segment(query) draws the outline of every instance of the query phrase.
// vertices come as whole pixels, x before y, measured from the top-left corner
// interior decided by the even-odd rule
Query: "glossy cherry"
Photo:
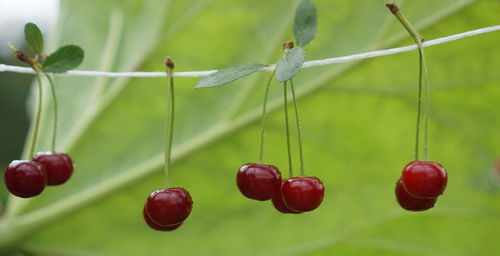
[[[65,183],[71,176],[73,172],[73,161],[67,154],[61,153],[43,152],[39,152],[34,156],[33,160],[41,164],[45,167],[47,174],[47,185],[51,186],[55,185],[59,185]]]
[[[11,161],[4,174],[4,181],[7,188],[11,193],[19,197],[27,198],[35,196],[41,193],[44,189],[47,183],[47,174],[44,166],[39,163],[32,161],[21,160]]]
[[[155,223],[148,214],[146,209],[146,205],[144,205],[143,212],[143,216],[145,221],[149,227],[155,230],[162,231],[171,231],[177,229],[182,223],[183,222],[166,226],[162,226]]]
[[[311,211],[317,208],[321,203],[323,199],[325,189],[323,183],[316,177],[292,177],[285,180],[282,186],[282,190],[283,198],[285,204],[290,210],[295,211],[302,212]]]
[[[167,226],[183,222],[189,215],[191,211],[193,202],[188,191],[182,188],[168,188],[166,189],[153,191],[147,199],[146,206],[146,210],[152,221],[161,226]]]
[[[426,161],[412,161],[403,170],[401,178],[402,185],[409,194],[415,197],[428,198],[433,198],[442,194],[446,188],[447,182],[447,171],[438,163]]]
[[[415,197],[409,194],[404,188],[402,184],[401,180],[398,180],[396,184],[395,190],[395,194],[398,204],[404,209],[410,211],[422,211],[427,210],[433,207],[437,201],[437,197],[431,198],[421,198]]]
[[[300,212],[294,211],[288,208],[284,202],[283,197],[282,190],[280,186],[280,189],[276,192],[272,198],[272,203],[273,205],[279,212],[287,214],[298,214],[302,212]]]
[[[280,189],[281,181],[281,174],[277,167],[272,165],[260,164],[249,163],[241,166],[238,172],[236,177],[237,185],[241,193],[245,196],[251,199],[262,201],[268,200],[272,198],[275,193]]]

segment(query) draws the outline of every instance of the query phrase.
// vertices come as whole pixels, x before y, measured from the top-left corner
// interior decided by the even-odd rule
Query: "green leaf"
[[[46,58],[44,65],[44,70],[47,72],[57,73],[61,73],[77,68],[82,62],[84,57],[84,53],[83,49],[78,46],[74,45],[67,45],[60,48]]]
[[[27,44],[34,52],[38,54],[42,52],[44,46],[44,42],[43,35],[41,31],[37,25],[33,23],[27,23],[24,28],[24,32],[25,40]]]
[[[298,46],[304,46],[314,39],[317,31],[317,12],[316,7],[311,0],[302,0],[297,7],[295,15],[293,30]]]
[[[166,252],[173,255],[313,255],[381,255],[385,256],[498,255],[500,244],[493,239],[500,231],[500,186],[490,171],[500,152],[498,141],[500,80],[498,73],[500,62],[499,33],[495,33],[426,48],[431,86],[430,160],[440,162],[448,169],[450,177],[447,189],[434,208],[426,212],[415,213],[401,210],[395,201],[393,189],[404,165],[412,159],[415,120],[418,58],[417,51],[362,61],[311,68],[294,78],[303,128],[306,175],[317,176],[325,183],[326,191],[322,205],[312,212],[290,216],[278,213],[269,202],[250,201],[239,192],[234,179],[240,164],[256,161],[259,145],[258,135],[263,96],[269,73],[260,72],[234,82],[236,86],[221,86],[212,90],[192,90],[197,78],[176,78],[176,126],[174,130],[173,167],[169,177],[170,186],[188,188],[194,201],[193,213],[175,232],[155,232],[145,225],[141,212],[147,196],[152,190],[164,188],[163,170],[165,78],[110,79],[99,77],[76,77],[56,76],[56,85],[61,107],[58,151],[68,153],[76,163],[74,174],[65,185],[48,188],[39,196],[29,200],[9,198],[13,205],[25,205],[8,223],[0,223],[0,243],[13,234],[24,234],[16,239],[25,254],[62,256],[71,255],[91,255],[152,256]],[[157,0],[126,1],[61,1],[61,17],[73,17],[58,25],[57,40],[47,43],[55,46],[68,41],[81,43],[87,54],[81,69],[112,71],[150,71],[163,69],[163,56],[174,56],[177,70],[202,70],[239,63],[272,63],[284,52],[274,47],[287,39],[296,5],[284,0],[255,2],[227,0],[167,1],[161,6]],[[308,50],[308,59],[317,59],[413,44],[407,33],[383,5],[385,1],[317,1],[319,11],[336,15],[322,15],[319,31],[332,31],[319,34]],[[470,1],[440,0],[405,1],[402,8],[428,40],[498,23],[499,5],[496,0]],[[271,86],[265,142],[265,162],[279,167],[286,178],[288,172],[285,139],[283,135],[282,87]],[[49,150],[52,115],[46,110],[38,150]],[[299,160],[294,149],[295,174]]]
[[[268,65],[257,63],[243,65],[222,69],[199,80],[195,88],[204,88],[213,87],[229,83],[236,80],[256,72]]]
[[[284,82],[289,80],[299,73],[303,63],[304,63],[305,54],[304,50],[300,47],[294,47],[294,48],[286,52],[284,56],[279,60],[276,66],[276,70],[275,75],[276,79],[280,82]]]

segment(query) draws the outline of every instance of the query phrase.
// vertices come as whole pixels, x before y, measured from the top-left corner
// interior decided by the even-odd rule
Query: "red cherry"
[[[32,161],[21,160],[11,161],[4,174],[4,181],[9,191],[16,196],[26,198],[35,196],[41,193],[44,189],[47,183],[47,175],[44,166],[39,163]]]
[[[182,223],[183,222],[166,226],[162,226],[155,223],[148,214],[146,209],[146,205],[144,205],[143,212],[143,216],[145,221],[148,225],[150,227],[155,230],[162,231],[171,231],[177,229]]]
[[[272,198],[275,193],[279,190],[281,183],[281,174],[277,167],[272,165],[260,164],[246,164],[239,168],[236,179],[237,185],[241,193],[245,196],[251,199],[262,201],[268,200]]]
[[[402,208],[411,211],[422,211],[427,210],[433,207],[437,201],[437,197],[431,198],[421,198],[415,197],[409,194],[404,188],[401,180],[398,180],[396,184],[395,193],[397,201]]]
[[[182,188],[166,188],[168,189],[154,191],[147,199],[146,206],[147,213],[156,224],[163,226],[167,226],[183,222],[189,215],[191,211],[193,202],[188,191]]]
[[[325,189],[322,182],[318,178],[314,177],[294,177],[286,179],[282,187],[283,198],[284,202],[288,208],[294,211],[304,212],[313,210],[318,207],[321,203],[323,199]]]
[[[280,189],[276,192],[272,198],[272,203],[273,205],[279,212],[287,214],[289,213],[292,214],[298,214],[302,212],[299,212],[293,211],[286,206],[283,200],[283,196],[281,186]]]
[[[447,182],[447,172],[439,163],[424,161],[412,161],[403,170],[401,178],[402,185],[409,194],[415,197],[428,198],[433,198],[442,194],[446,188]]]
[[[59,185],[65,183],[71,176],[73,172],[73,162],[71,158],[66,154],[61,153],[43,152],[39,152],[34,156],[33,160],[43,165],[47,172],[47,185],[51,186],[55,185]]]

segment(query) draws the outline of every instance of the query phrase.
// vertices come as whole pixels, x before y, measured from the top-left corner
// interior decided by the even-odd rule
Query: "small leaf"
[[[44,44],[43,36],[41,31],[36,24],[32,23],[27,23],[25,26],[24,30],[25,40],[27,44],[34,52],[38,54],[42,51]]]
[[[297,7],[295,16],[293,32],[297,42],[297,46],[303,46],[307,44],[314,39],[317,29],[317,13],[316,6],[309,0],[302,0]]]
[[[258,71],[268,65],[257,63],[243,65],[222,69],[199,80],[195,88],[204,88],[213,87],[225,84],[236,80]]]
[[[45,59],[44,68],[45,72],[61,73],[75,68],[79,66],[83,60],[84,54],[83,49],[78,46],[72,45],[68,45],[60,48]]]
[[[299,73],[300,70],[304,61],[305,51],[300,47],[295,47],[287,52],[279,61],[276,66],[276,70],[275,75],[276,79],[280,82],[284,82],[289,80]]]

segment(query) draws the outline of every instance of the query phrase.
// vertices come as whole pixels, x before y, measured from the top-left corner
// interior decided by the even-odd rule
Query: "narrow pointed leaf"
[[[27,23],[25,26],[24,30],[25,40],[28,46],[36,53],[41,53],[42,49],[43,49],[44,43],[43,35],[41,31],[36,24],[32,23]]]
[[[256,72],[266,66],[265,64],[255,63],[251,64],[243,65],[222,69],[199,80],[195,88],[205,88],[219,86],[236,80]]]
[[[78,46],[72,45],[68,45],[60,48],[49,56],[47,58],[44,65],[44,70],[48,72],[59,73],[65,72],[69,70],[74,69],[80,65],[83,60],[84,55],[84,51]]]
[[[276,69],[275,78],[280,82],[284,82],[291,79],[298,74],[301,68],[304,61],[305,53],[303,49],[299,47],[295,47],[289,51],[281,58],[277,64]]]
[[[297,7],[295,17],[293,30],[298,46],[303,46],[307,44],[314,39],[317,31],[317,12],[316,7],[311,0],[302,0]]]

